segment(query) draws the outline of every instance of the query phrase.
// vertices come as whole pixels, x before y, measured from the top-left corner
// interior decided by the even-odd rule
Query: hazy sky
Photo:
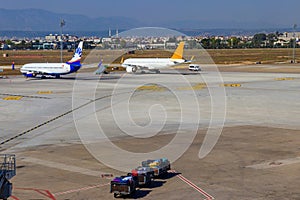
[[[176,20],[195,20],[224,21],[261,23],[265,23],[266,25],[291,27],[295,23],[300,25],[300,13],[299,15],[300,4],[300,0],[249,0],[247,1],[241,0],[159,0],[8,0],[1,3],[0,8],[14,9],[33,8],[38,8],[60,13],[71,13],[82,14],[91,17],[98,17],[121,16],[133,18],[146,22]]]

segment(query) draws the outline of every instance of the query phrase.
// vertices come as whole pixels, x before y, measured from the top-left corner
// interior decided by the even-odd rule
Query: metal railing
[[[0,175],[3,174],[5,174],[6,179],[10,179],[14,176],[16,175],[16,160],[15,155],[11,154],[0,154]]]

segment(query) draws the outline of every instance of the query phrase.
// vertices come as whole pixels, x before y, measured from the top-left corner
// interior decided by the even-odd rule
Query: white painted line
[[[61,163],[51,161],[43,160],[35,158],[30,157],[26,157],[21,161],[28,162],[44,166],[52,168],[54,168],[67,171],[79,173],[85,175],[100,177],[100,174],[106,174],[105,172],[97,171],[95,171],[83,168],[77,167],[73,165],[68,165]]]
[[[246,168],[261,169],[267,169],[271,168],[280,167],[287,165],[295,164],[300,163],[300,157],[295,157],[297,158],[290,158],[282,160],[272,161],[259,164],[252,165],[246,166]]]
[[[178,174],[177,177],[193,188],[203,195],[204,196],[206,197],[206,200],[210,200],[215,199],[215,198],[196,185],[192,182],[180,174]],[[178,173],[174,170],[170,170],[170,172],[174,173]]]
[[[53,196],[57,196],[61,195],[68,194],[81,191],[84,191],[96,188],[102,187],[110,184],[111,183],[107,183],[105,184],[101,184],[93,186],[86,187],[77,189],[70,190],[62,192],[54,193]]]

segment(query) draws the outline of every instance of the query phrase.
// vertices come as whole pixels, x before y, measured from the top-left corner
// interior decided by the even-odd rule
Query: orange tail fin
[[[170,58],[173,59],[182,59],[183,57],[184,42],[180,42],[172,57]]]

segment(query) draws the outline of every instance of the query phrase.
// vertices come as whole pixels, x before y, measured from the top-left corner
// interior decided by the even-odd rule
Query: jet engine
[[[137,67],[135,66],[133,67],[129,66],[127,67],[126,68],[126,72],[131,73],[136,73],[137,71]]]

